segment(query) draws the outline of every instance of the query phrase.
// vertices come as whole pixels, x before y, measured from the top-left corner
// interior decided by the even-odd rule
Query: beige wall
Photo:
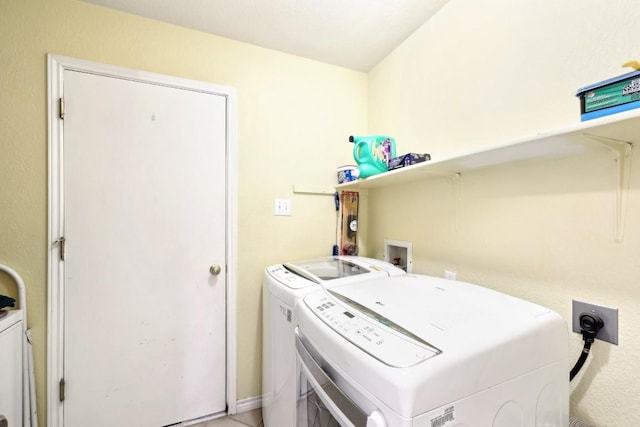
[[[331,188],[335,181],[335,167],[352,161],[347,135],[367,131],[367,75],[360,73],[121,13],[73,0],[43,0],[35,1],[1,0],[0,6],[0,117],[0,263],[9,265],[22,275],[28,287],[29,323],[34,335],[40,421],[44,426],[46,403],[46,289],[47,183],[46,54],[50,53],[236,87],[238,94],[239,139],[238,184],[238,399],[260,395],[261,331],[261,280],[264,267],[282,260],[330,254],[335,228],[335,213],[331,197],[292,194],[293,184]],[[292,217],[273,217],[273,207],[275,197],[292,199]],[[0,293],[15,294],[11,280],[0,276]]]
[[[330,197],[292,195],[291,185],[332,186],[335,166],[352,162],[346,135],[365,131],[395,135],[399,151],[430,152],[435,159],[578,122],[578,104],[573,95],[577,87],[625,72],[618,65],[638,55],[634,42],[640,35],[640,6],[633,1],[572,0],[568,1],[453,0],[368,75],[355,72],[112,11],[73,0],[0,1],[0,95],[0,261],[21,272],[28,286],[29,322],[34,331],[41,426],[45,415],[47,171],[46,107],[46,52],[237,87],[239,99],[239,313],[238,398],[260,395],[260,286],[263,267],[277,261],[329,253],[335,226]],[[635,151],[624,243],[613,242],[613,165],[606,151],[578,157],[507,165],[463,176],[457,190],[447,178],[373,191],[362,202],[370,214],[360,222],[369,234],[363,244],[371,256],[382,257],[384,237],[414,242],[414,271],[442,276],[444,268],[456,271],[460,279],[484,284],[549,306],[569,320],[572,297],[620,308],[620,347],[598,342],[583,372],[572,384],[572,412],[600,426],[639,425],[640,389],[640,343],[633,325],[640,323],[637,254],[640,250],[639,158]],[[275,197],[292,198],[293,216],[273,217],[272,212]],[[581,338],[571,333],[571,359],[578,357]],[[12,292],[9,279],[0,276],[0,293]]]
[[[437,178],[368,192],[368,244],[370,256],[382,257],[384,238],[413,241],[414,272],[443,276],[445,269],[456,271],[459,279],[479,283],[554,308],[570,323],[572,298],[620,308],[620,346],[596,342],[586,366],[572,383],[571,413],[598,426],[640,426],[640,338],[635,326],[640,324],[640,266],[637,255],[640,251],[640,153],[635,149],[623,243],[614,243],[614,164],[607,150],[560,159],[527,161],[463,175],[457,185],[449,178]],[[579,122],[579,105],[575,95],[576,88],[627,72],[620,64],[639,55],[635,41],[640,37],[640,4],[632,1],[571,1],[453,0],[369,74],[369,132],[395,135],[399,152],[430,152],[435,159],[462,153]],[[582,342],[580,336],[570,333],[570,365],[578,358]]]

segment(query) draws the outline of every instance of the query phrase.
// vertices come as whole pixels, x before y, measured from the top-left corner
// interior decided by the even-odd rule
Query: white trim
[[[47,427],[63,427],[63,409],[58,399],[58,382],[63,376],[63,344],[64,340],[63,317],[64,290],[62,286],[64,274],[64,263],[59,261],[54,241],[64,235],[63,172],[63,128],[58,116],[58,99],[63,96],[63,76],[65,69],[144,82],[217,94],[227,97],[227,140],[226,144],[227,192],[226,232],[227,236],[227,283],[226,356],[227,360],[226,381],[226,397],[229,413],[236,413],[237,351],[237,325],[236,312],[237,290],[237,106],[237,94],[234,88],[152,73],[122,68],[63,56],[47,54],[48,76],[48,142],[49,146],[48,161],[49,170],[47,259],[48,321],[47,344]]]
[[[57,259],[53,241],[64,234],[62,187],[62,156],[63,136],[61,123],[58,118],[57,101],[63,94],[63,75],[64,67],[56,58],[48,55],[48,95],[47,99],[48,113],[48,163],[49,167],[48,210],[47,262],[48,318],[47,349],[47,426],[63,426],[61,406],[58,401],[58,383],[63,373],[63,323],[62,319],[64,295],[63,290],[57,285],[63,281],[64,265]]]
[[[237,400],[237,414],[251,411],[262,407],[262,395]]]
[[[234,406],[238,410],[233,413],[229,411],[221,413],[213,414],[202,417],[192,420],[185,421],[175,426],[178,427],[187,427],[197,425],[217,419],[223,418],[227,415],[236,415],[248,412],[262,407],[262,395],[256,396],[238,400]]]
[[[227,269],[227,355],[226,359],[227,367],[227,411],[231,414],[236,413],[237,384],[237,273],[237,156],[238,149],[237,138],[237,93],[235,89],[227,87],[227,145],[227,167],[226,171],[227,175]]]

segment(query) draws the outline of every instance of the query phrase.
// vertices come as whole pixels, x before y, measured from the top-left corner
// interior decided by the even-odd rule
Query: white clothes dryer
[[[0,425],[4,425],[10,427],[21,427],[23,424],[22,420],[23,374],[23,361],[22,352],[23,348],[22,339],[23,327],[22,310],[8,310],[10,311],[0,312]]]
[[[297,426],[395,427],[568,427],[569,421],[568,327],[557,313],[544,307],[476,285],[426,276],[406,275],[337,286],[308,294],[296,303],[299,327],[296,331],[297,371]]]
[[[265,427],[294,427],[296,414],[295,402],[296,398],[295,385],[296,381],[295,336],[294,332],[297,322],[294,308],[296,300],[315,290],[328,289],[340,284],[357,283],[381,277],[397,276],[406,274],[402,269],[383,261],[359,256],[335,256],[274,265],[265,269],[263,285],[263,312],[262,413]]]

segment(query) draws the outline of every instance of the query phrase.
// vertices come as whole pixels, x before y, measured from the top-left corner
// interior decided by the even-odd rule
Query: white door
[[[225,309],[225,184],[226,98],[216,94],[75,71],[64,70],[63,172],[64,266],[64,378],[65,382],[64,421],[65,427],[107,426],[158,427],[226,410]],[[219,275],[210,274],[210,265],[222,267]]]

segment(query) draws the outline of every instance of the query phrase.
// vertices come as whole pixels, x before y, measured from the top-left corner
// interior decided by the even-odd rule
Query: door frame
[[[237,95],[236,88],[113,66],[59,55],[47,54],[48,95],[47,99],[48,119],[48,163],[49,171],[48,194],[47,279],[48,300],[47,355],[47,427],[60,427],[64,425],[63,406],[59,399],[59,382],[64,373],[64,264],[60,261],[58,239],[64,235],[63,122],[60,118],[59,101],[63,96],[64,71],[68,70],[155,84],[182,89],[192,90],[224,96],[226,100],[226,246],[226,391],[227,413],[234,415],[237,411],[237,321],[236,317],[237,285]]]

